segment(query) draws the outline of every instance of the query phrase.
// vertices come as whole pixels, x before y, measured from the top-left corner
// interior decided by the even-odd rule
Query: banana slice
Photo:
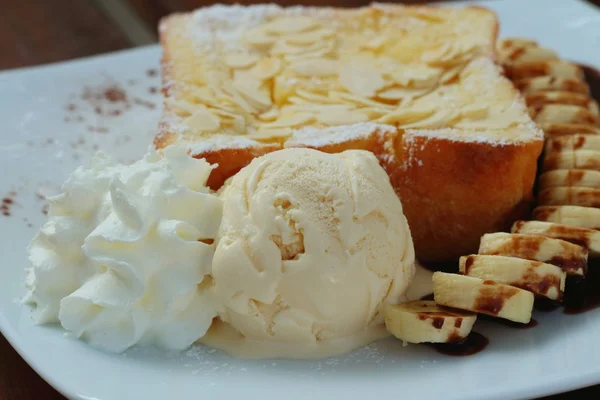
[[[518,90],[525,94],[546,91],[563,91],[575,93],[579,93],[585,95],[589,95],[590,91],[588,86],[585,81],[569,78],[563,78],[552,76],[540,76],[538,77],[521,79],[515,82],[514,83]]]
[[[595,230],[600,230],[600,209],[596,208],[577,206],[537,206],[533,212],[533,219],[540,221],[550,222],[560,224]]]
[[[464,340],[469,334],[477,318],[475,313],[439,306],[433,301],[415,301],[396,305],[389,305],[384,308],[384,317],[387,330],[397,338],[409,343],[455,343]]]
[[[541,123],[540,126],[544,132],[546,137],[549,138],[558,137],[568,135],[581,134],[600,135],[600,128],[591,125],[585,124],[559,123]]]
[[[503,48],[498,57],[503,65],[509,65],[513,66],[533,62],[540,62],[550,60],[559,60],[556,52],[547,48],[534,46],[527,46],[523,47]]]
[[[543,161],[543,170],[546,171],[561,169],[577,169],[600,170],[600,151],[590,150],[564,150],[566,151],[555,152],[548,154]]]
[[[459,270],[462,274],[480,279],[493,281],[506,284],[527,290],[537,295],[544,296],[552,300],[562,300],[564,294],[566,274],[560,267],[546,263],[512,257],[493,255],[468,255],[460,258]]]
[[[501,51],[508,49],[528,47],[538,47],[538,42],[532,39],[523,37],[512,37],[510,38],[505,38],[498,40],[497,45],[498,50]]]
[[[554,104],[546,104],[528,108],[530,116],[539,124],[577,124],[588,125],[596,127],[600,126],[600,117],[596,114],[584,107],[574,105]]]
[[[583,70],[575,64],[564,60],[546,60],[540,61],[522,62],[516,65],[506,67],[507,76],[512,80],[518,80],[528,78],[543,76],[550,76],[564,78],[575,79],[583,81],[585,78]]]
[[[538,221],[516,221],[511,228],[512,233],[518,233],[543,236],[560,239],[582,246],[587,248],[590,256],[596,256],[600,255],[600,231],[555,223]]]
[[[531,292],[504,284],[463,275],[435,272],[432,277],[434,292],[434,299],[437,304],[445,306],[489,315],[510,320],[515,322],[526,323],[530,322],[534,301],[534,296]]]
[[[572,92],[560,91],[547,91],[543,92],[536,92],[524,95],[528,106],[534,107],[547,104],[561,104],[578,106],[583,107],[595,114],[599,114],[598,104],[591,98],[587,95]]]
[[[582,247],[563,240],[550,238],[541,236],[518,234],[504,233],[491,233],[483,235],[481,239],[478,253],[482,255],[515,257],[527,260],[531,260],[558,266],[568,275],[584,276],[587,270],[588,250]]]
[[[577,169],[559,169],[545,172],[538,177],[538,185],[541,190],[551,188],[568,187],[591,188],[600,189],[600,171]]]
[[[600,189],[585,187],[554,187],[541,190],[538,195],[538,205],[569,205],[589,207],[600,207]]]
[[[586,150],[600,151],[600,135],[598,136],[586,134],[575,134],[565,136],[555,137],[547,139],[545,147],[545,151],[547,154],[555,152],[565,151]]]

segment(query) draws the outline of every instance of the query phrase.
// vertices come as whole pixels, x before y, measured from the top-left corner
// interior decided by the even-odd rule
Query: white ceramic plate
[[[61,392],[71,398],[113,400],[122,399],[207,398],[320,399],[362,399],[375,395],[382,398],[506,399],[511,398],[530,398],[600,383],[600,310],[573,316],[564,315],[560,312],[534,315],[539,324],[535,329],[519,330],[478,322],[478,330],[491,339],[490,347],[477,355],[460,358],[440,355],[428,347],[410,346],[405,348],[397,341],[380,342],[346,356],[318,361],[244,361],[198,346],[182,354],[166,354],[150,349],[134,349],[123,355],[104,354],[64,335],[58,327],[34,326],[19,302],[24,293],[23,270],[28,265],[25,246],[44,219],[43,202],[35,195],[53,193],[64,179],[78,164],[86,162],[97,147],[125,162],[141,156],[151,141],[160,113],[160,106],[151,109],[149,103],[160,105],[160,94],[150,93],[161,81],[150,69],[158,69],[160,49],[154,46],[131,51],[45,67],[0,73],[0,198],[7,196],[15,201],[8,205],[10,216],[0,216],[0,329],[10,342],[38,373]],[[563,57],[600,67],[600,11],[578,0],[508,0],[483,3],[498,12],[501,22],[501,36],[523,36],[537,39],[544,45],[557,50]],[[104,91],[113,84],[125,89],[129,108],[123,103]]]

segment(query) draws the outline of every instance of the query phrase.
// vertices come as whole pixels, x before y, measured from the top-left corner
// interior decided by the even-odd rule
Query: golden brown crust
[[[543,145],[542,141],[496,146],[470,142],[460,142],[439,138],[416,137],[408,141],[404,139],[400,141],[401,152],[412,155],[421,162],[400,164],[391,174],[391,181],[401,197],[414,240],[417,254],[425,261],[437,261],[453,259],[473,251],[479,244],[480,237],[485,233],[508,230],[513,220],[528,216],[533,200],[533,185],[537,166],[536,162]]]

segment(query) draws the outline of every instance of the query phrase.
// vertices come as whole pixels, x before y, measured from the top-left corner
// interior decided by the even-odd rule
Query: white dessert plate
[[[24,269],[28,264],[25,248],[35,231],[44,220],[42,195],[54,194],[69,172],[89,159],[97,148],[123,161],[134,160],[144,153],[151,141],[161,112],[158,75],[160,48],[153,46],[79,61],[0,73],[0,199],[5,198],[0,214],[0,330],[23,357],[44,379],[69,398],[110,400],[127,399],[201,398],[220,399],[248,398],[277,399],[362,399],[375,395],[381,398],[507,399],[531,398],[600,383],[600,309],[577,315],[566,315],[561,312],[536,313],[537,328],[521,330],[479,321],[475,329],[490,338],[490,344],[483,352],[467,357],[445,356],[426,346],[403,346],[399,341],[389,340],[374,344],[346,356],[314,361],[269,360],[251,361],[232,358],[200,345],[180,354],[167,354],[153,349],[135,348],[122,355],[105,354],[65,335],[59,327],[34,325],[20,301],[24,294]],[[497,11],[501,22],[500,36],[529,36],[556,50],[565,58],[600,68],[600,11],[589,4],[576,0],[505,0],[480,3]]]

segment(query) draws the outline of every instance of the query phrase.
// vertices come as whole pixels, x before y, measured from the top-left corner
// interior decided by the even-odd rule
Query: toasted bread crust
[[[369,150],[378,156],[402,202],[412,233],[418,258],[424,262],[452,260],[477,250],[481,234],[508,229],[514,221],[526,217],[530,211],[537,159],[543,147],[543,136],[531,134],[526,140],[499,142],[480,140],[475,130],[471,138],[465,137],[458,140],[442,137],[413,135],[400,129],[388,134],[367,129],[351,139],[318,143],[291,139],[282,147],[308,147],[332,153],[353,149]],[[216,189],[255,157],[282,148],[281,144],[255,142],[254,146],[239,148],[218,148],[192,152],[194,156],[219,165],[213,172],[209,181],[211,188]],[[174,35],[179,15],[175,15],[163,21],[161,32],[163,51],[162,65],[164,77],[163,93],[168,96],[172,87],[181,78],[174,75],[169,38]],[[178,141],[177,134],[171,130],[168,124],[162,124],[154,143],[159,148]],[[498,31],[498,22],[496,18],[489,41],[494,46]],[[517,102],[524,102],[515,88],[514,95]],[[473,7],[487,13],[492,12],[483,8]],[[494,51],[490,50],[489,58],[494,59]]]
[[[507,230],[515,219],[527,217],[534,201],[532,188],[535,178],[538,157],[543,145],[542,141],[496,146],[473,142],[458,142],[441,138],[417,137],[407,141],[405,136],[400,145],[404,154],[411,153],[420,161],[399,165],[391,174],[392,183],[401,197],[414,240],[417,253],[426,261],[440,261],[455,258],[473,251],[479,244],[480,236],[487,232]]]

